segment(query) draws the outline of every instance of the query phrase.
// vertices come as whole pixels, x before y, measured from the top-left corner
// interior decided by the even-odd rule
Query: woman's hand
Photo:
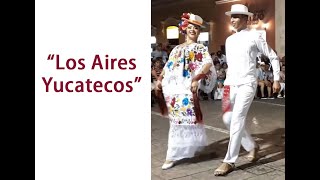
[[[193,81],[191,85],[191,90],[193,93],[197,93],[198,89],[198,84],[199,86],[198,81]]]
[[[159,80],[158,79],[155,86],[155,90],[162,90],[162,82]]]

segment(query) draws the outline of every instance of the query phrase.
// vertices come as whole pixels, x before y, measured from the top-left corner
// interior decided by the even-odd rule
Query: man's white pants
[[[256,92],[257,84],[255,81],[254,83],[250,83],[241,85],[234,86],[230,86],[230,93],[231,111],[225,112],[223,115],[223,120],[226,126],[230,131],[230,138],[227,152],[225,158],[223,162],[234,163],[238,157],[240,149],[241,144],[246,151],[252,151],[255,147],[255,143],[251,136],[245,128],[245,122],[247,114],[252,102]]]

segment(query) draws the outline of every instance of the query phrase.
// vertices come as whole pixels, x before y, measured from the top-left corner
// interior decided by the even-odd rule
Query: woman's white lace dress
[[[163,92],[168,110],[168,114],[170,121],[170,128],[168,136],[168,147],[166,160],[171,160],[175,161],[180,159],[193,157],[196,152],[200,150],[205,146],[207,146],[207,138],[203,123],[196,122],[196,118],[194,110],[193,97],[191,90],[191,84],[193,77],[194,77],[201,72],[203,66],[208,63],[212,64],[212,60],[207,48],[201,44],[194,43],[187,45],[179,45],[174,48],[170,54],[169,59],[164,68],[165,74],[162,83]],[[209,73],[206,78],[206,84],[202,83],[202,87],[208,89],[206,90],[213,88],[212,83],[215,83],[216,77],[216,72],[213,65],[212,66]]]

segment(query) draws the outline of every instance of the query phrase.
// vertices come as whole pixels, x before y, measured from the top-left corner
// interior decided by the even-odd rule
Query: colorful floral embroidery
[[[194,109],[193,108],[192,95],[188,95],[182,94],[181,95],[177,95],[169,96],[165,97],[167,103],[169,108],[169,116],[171,116],[171,120],[175,122],[173,123],[180,124],[194,124],[196,120],[195,117]]]
[[[202,53],[197,53],[195,56],[196,60],[201,61],[202,61]]]
[[[189,108],[188,107],[187,111],[186,111],[188,116],[192,116],[192,112],[193,113],[191,109]]]
[[[173,64],[173,62],[171,61],[167,63],[167,67],[170,69]]]
[[[171,101],[170,105],[173,107],[174,107],[175,103],[175,99],[174,97]]]
[[[195,55],[194,52],[190,51],[189,53],[189,57],[191,61],[195,61],[194,60]]]
[[[184,106],[187,106],[189,103],[189,99],[187,97],[183,99],[182,102]]]
[[[183,92],[190,91],[190,89],[192,78],[199,74],[203,66],[208,63],[212,63],[212,60],[207,48],[201,44],[194,43],[187,45],[184,44],[176,46],[171,52],[168,60],[164,68],[165,73],[163,82],[168,88],[170,83],[177,88],[169,91],[179,91]],[[171,72],[167,74],[166,72]],[[168,76],[165,75],[168,74]]]
[[[189,72],[188,70],[184,69],[183,72],[183,77],[190,77]]]
[[[196,70],[197,66],[195,63],[189,63],[189,67],[191,71],[192,71]]]

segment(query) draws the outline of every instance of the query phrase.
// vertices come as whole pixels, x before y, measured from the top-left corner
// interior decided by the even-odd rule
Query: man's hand
[[[279,81],[274,81],[273,86],[273,93],[278,93],[279,92],[281,87]]]
[[[198,81],[193,81],[191,85],[191,90],[193,93],[197,93],[198,87]]]

